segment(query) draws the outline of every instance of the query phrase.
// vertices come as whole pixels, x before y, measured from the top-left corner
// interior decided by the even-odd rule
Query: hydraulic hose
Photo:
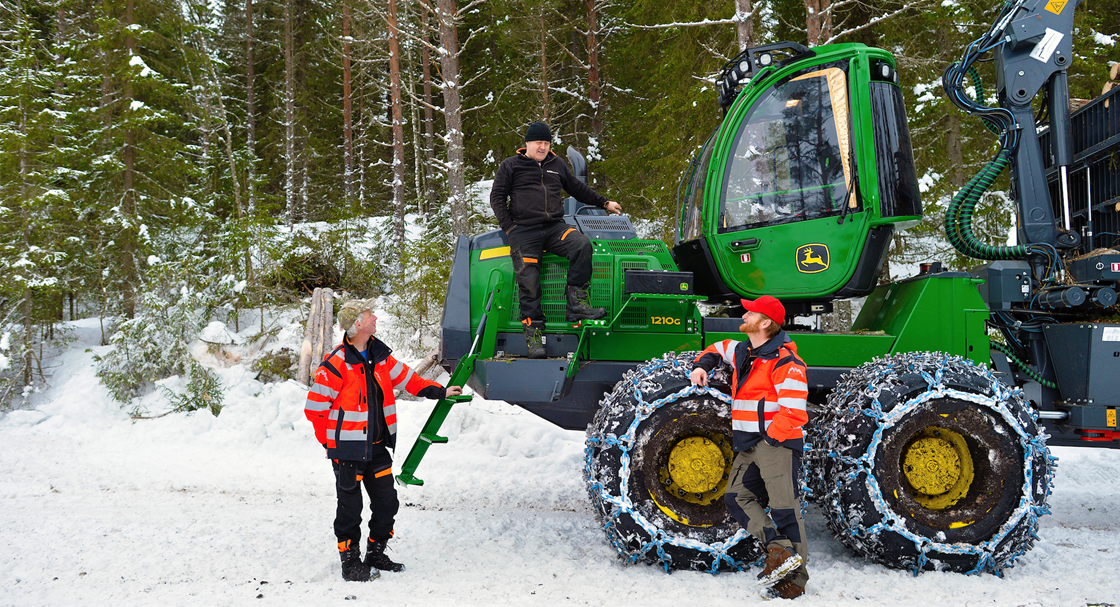
[[[975,175],[954,197],[950,203],[945,216],[945,228],[948,239],[953,246],[963,254],[973,258],[987,260],[1007,260],[1024,258],[1032,251],[1026,246],[994,246],[983,243],[975,235],[972,223],[972,216],[981,197],[1010,162],[1011,150],[1004,148]]]
[[[1041,375],[1028,365],[1019,359],[1011,350],[1008,346],[999,342],[991,341],[991,346],[998,350],[1007,356],[1010,361],[1020,368],[1030,377],[1045,387],[1053,389],[1058,389],[1057,383],[1044,379]]]

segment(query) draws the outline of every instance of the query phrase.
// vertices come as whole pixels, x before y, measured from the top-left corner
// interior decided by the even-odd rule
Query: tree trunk
[[[246,90],[247,166],[247,214],[251,219],[255,214],[255,162],[256,158],[255,147],[255,111],[254,82],[255,75],[254,68],[255,57],[254,53],[253,0],[246,0],[246,56],[247,78]],[[253,271],[250,247],[246,246],[244,254],[245,274],[246,280],[251,283],[253,279]]]
[[[354,163],[351,76],[351,63],[352,41],[350,30],[351,21],[349,0],[343,0],[342,32],[343,36],[342,50],[343,62],[343,116],[344,190],[347,206],[353,203],[354,196]]]
[[[736,12],[736,16],[739,20],[736,24],[738,38],[739,50],[741,51],[754,46],[754,29],[751,0],[735,0]]]
[[[29,135],[28,133],[27,116],[30,111],[27,105],[29,100],[20,95],[19,100],[20,141],[19,160],[19,213],[22,217],[22,246],[24,253],[31,250],[31,196],[29,182],[31,171],[28,144]],[[23,382],[25,387],[32,384],[33,341],[32,292],[30,286],[30,276],[24,279],[22,304],[23,327],[21,356],[17,356],[17,360],[23,359]],[[20,4],[15,6],[16,28],[22,41],[24,36],[23,15],[23,6]],[[20,48],[21,52],[30,50]]]
[[[816,46],[820,43],[821,29],[820,6],[820,0],[803,0],[806,12],[807,45],[810,47]]]
[[[399,39],[397,8],[397,0],[388,0],[388,11],[387,16],[389,52],[391,120],[393,159],[392,174],[392,185],[394,213],[394,236],[397,252],[404,245],[405,227],[405,167],[403,121],[403,105],[401,85]],[[399,253],[396,257],[396,271],[400,272],[402,267]]]
[[[448,184],[452,221],[453,236],[468,234],[469,226],[468,208],[466,194],[464,161],[465,153],[462,126],[462,110],[460,92],[460,77],[456,6],[455,0],[437,0],[437,18],[439,22],[442,51],[440,57],[443,81],[444,109],[447,134],[447,154]]]
[[[296,200],[295,123],[294,90],[293,23],[293,6],[294,0],[285,0],[284,7],[284,38],[285,80],[284,84],[285,156],[285,187],[286,205],[289,229],[293,231],[296,218]]]
[[[437,205],[437,198],[436,179],[431,160],[435,157],[435,121],[433,109],[432,75],[431,71],[432,63],[430,52],[427,44],[420,44],[421,59],[423,79],[423,90],[424,140],[423,147],[425,158],[423,163],[424,169],[425,194],[428,210],[434,210]],[[428,7],[422,5],[420,9],[421,25],[421,36],[424,42],[429,42],[431,30],[428,18]]]
[[[122,261],[125,278],[123,297],[124,312],[125,318],[134,318],[137,304],[135,287],[137,279],[135,259],[135,228],[131,224],[123,230]],[[135,168],[135,150],[136,136],[131,119],[125,129],[122,213],[131,223],[136,214],[136,201],[134,188]],[[133,16],[133,0],[126,2],[125,28],[125,43],[130,57],[135,55],[135,40],[132,32]],[[131,106],[134,96],[131,74],[125,78],[123,100],[128,112],[132,112]]]
[[[545,10],[542,5],[538,16],[539,20],[541,73],[542,111],[542,119],[545,123],[549,123],[550,117],[549,83],[548,74],[547,49],[547,44],[545,16]]]
[[[948,164],[948,174],[949,182],[954,192],[963,187],[966,182],[964,166],[963,145],[961,134],[961,124],[960,113],[955,111],[948,111],[943,114],[945,138],[945,151]],[[948,64],[956,59],[956,49],[952,43],[952,29],[945,26],[939,26],[936,33],[939,41],[941,50],[940,57],[942,64]]]
[[[298,381],[306,385],[314,383],[314,372],[331,345],[330,341],[333,334],[333,291],[328,288],[316,288],[313,293],[304,339],[301,346],[300,358],[298,370]]]
[[[818,6],[820,13],[820,27],[819,44],[827,44],[831,42],[832,34],[832,22],[833,24],[831,4],[832,0],[819,0]]]
[[[224,148],[227,158],[233,190],[236,211],[238,219],[243,219],[244,213],[236,164],[232,146],[232,136],[229,124],[229,118],[224,106],[221,84],[211,60],[209,51],[204,35],[200,33],[199,37],[207,68],[215,90],[218,107],[219,119],[222,125],[225,142]]]
[[[599,62],[598,31],[596,0],[584,0],[587,13],[587,30],[588,64],[589,100],[592,107],[590,137],[596,141],[596,148],[602,133],[602,115],[600,110],[602,87]]]

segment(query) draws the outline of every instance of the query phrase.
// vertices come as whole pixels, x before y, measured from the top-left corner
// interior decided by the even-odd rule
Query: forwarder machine
[[[944,217],[947,239],[964,255],[985,262],[967,272],[950,271],[934,260],[911,278],[879,285],[893,235],[921,221],[922,207],[895,59],[887,51],[849,43],[809,48],[788,42],[747,49],[724,67],[716,83],[724,118],[691,162],[678,193],[679,221],[675,245],[638,238],[630,221],[569,201],[566,220],[594,242],[593,301],[609,310],[607,318],[573,325],[564,321],[566,260],[546,252],[542,276],[547,359],[527,360],[508,242],[500,229],[457,241],[442,323],[442,358],[453,384],[468,382],[481,397],[509,401],[563,428],[587,430],[585,476],[590,500],[609,541],[626,561],[713,572],[746,568],[759,560],[761,549],[729,516],[722,499],[731,463],[729,369],[716,370],[708,388],[690,386],[687,375],[696,352],[719,340],[740,338],[739,299],[773,294],[785,302],[787,330],[809,368],[811,418],[804,461],[804,490],[822,509],[831,530],[850,550],[894,568],[999,573],[1031,548],[1050,491],[1054,464],[1047,445],[1120,448],[1120,325],[1115,316],[1120,252],[1106,247],[1120,236],[1120,89],[1114,89],[1071,115],[1068,90],[1074,12],[1079,0],[1017,0],[1003,5],[993,26],[944,72],[943,87],[955,105],[980,118],[999,139],[993,159],[953,198]],[[1017,216],[1017,246],[989,246],[975,236],[972,221],[980,197],[1006,168]],[[419,484],[415,469],[430,444],[447,441],[437,433],[452,404],[470,396],[439,402],[402,467],[401,483]],[[863,303],[849,331],[829,333],[807,326],[842,298]],[[994,59],[998,105],[988,107],[976,64]],[[569,148],[575,171],[586,176],[586,162]]]

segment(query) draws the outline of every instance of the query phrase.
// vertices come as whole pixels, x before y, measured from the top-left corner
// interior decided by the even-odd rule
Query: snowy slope
[[[262,385],[240,364],[218,370],[228,391],[223,412],[216,418],[203,411],[132,422],[94,377],[91,355],[100,352],[96,322],[76,323],[77,342],[55,361],[54,385],[35,410],[11,412],[0,420],[0,605],[550,605],[726,605],[761,602],[753,593],[754,574],[664,573],[654,567],[621,565],[591,516],[581,478],[583,433],[562,430],[505,403],[483,401],[457,407],[443,427],[451,442],[433,447],[417,472],[427,485],[398,489],[402,505],[389,554],[408,569],[364,585],[341,581],[331,525],[334,507],[332,473],[302,413],[305,390],[294,382]],[[929,573],[916,577],[855,559],[827,534],[814,505],[807,514],[811,555],[809,589],[798,605],[1067,605],[1120,603],[1120,452],[1056,448],[1061,461],[1051,503],[1054,514],[1042,520],[1041,542],[1003,577]],[[434,403],[402,402],[399,463]],[[148,408],[160,411],[154,396]]]

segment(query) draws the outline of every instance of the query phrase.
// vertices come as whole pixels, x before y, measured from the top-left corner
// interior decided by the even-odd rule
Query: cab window
[[[736,136],[725,176],[718,230],[724,232],[816,218],[841,213],[851,179],[847,81],[845,71],[838,67],[816,67],[768,90],[749,111]],[[857,199],[853,194],[849,203],[856,209]]]
[[[693,240],[702,236],[702,223],[704,192],[710,161],[718,129],[709,136],[707,141],[690,164],[689,171],[685,176],[683,200],[679,221],[678,242]]]

